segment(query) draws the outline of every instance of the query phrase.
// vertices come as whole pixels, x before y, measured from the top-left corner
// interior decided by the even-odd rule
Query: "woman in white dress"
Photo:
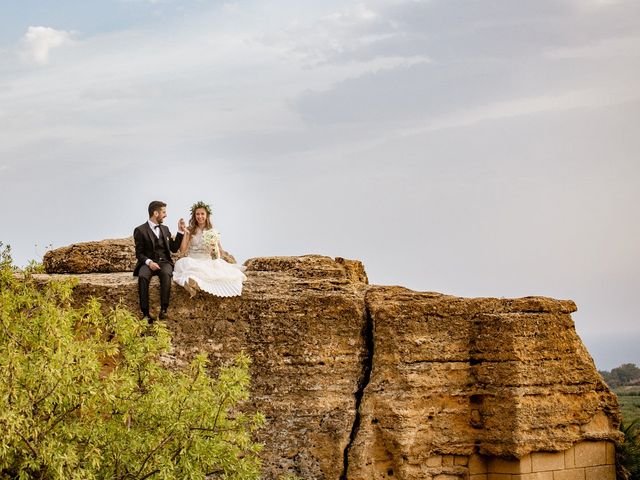
[[[198,289],[216,296],[226,297],[241,295],[242,284],[246,277],[243,272],[245,267],[229,263],[221,258],[222,247],[220,241],[220,233],[211,225],[211,207],[200,201],[192,206],[190,222],[180,248],[181,253],[187,253],[184,257],[176,261],[173,273],[173,280],[188,290],[192,298],[196,293]]]

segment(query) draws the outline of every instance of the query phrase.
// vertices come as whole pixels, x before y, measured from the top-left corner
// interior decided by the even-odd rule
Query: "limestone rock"
[[[111,239],[79,243],[47,251],[42,260],[47,273],[101,273],[132,272],[136,266],[135,248],[133,237],[118,239]],[[230,263],[236,263],[234,257],[224,250],[221,257]],[[176,254],[173,259],[180,258]]]
[[[252,395],[250,409],[256,409],[266,414],[267,424],[257,438],[265,443],[263,454],[264,478],[275,479],[286,472],[295,473],[305,479],[338,479],[343,469],[343,456],[355,414],[354,393],[357,389],[365,351],[363,332],[365,315],[363,268],[360,262],[336,260],[322,256],[256,258],[247,262],[247,279],[241,297],[219,298],[201,292],[193,299],[180,287],[173,285],[168,327],[173,331],[173,359],[163,359],[166,363],[185,364],[200,352],[208,353],[214,369],[243,350],[252,357]],[[137,282],[129,273],[75,275],[79,282],[73,294],[79,303],[92,296],[100,298],[105,308],[121,303],[133,311],[138,312]],[[154,277],[151,287],[151,306],[159,306],[158,283]],[[62,277],[44,275],[42,279]]]
[[[246,262],[248,277],[241,297],[219,298],[199,292],[194,299],[174,284],[168,326],[173,333],[174,352],[162,361],[178,369],[201,351],[209,354],[214,370],[242,350],[252,356],[252,399],[247,408],[264,412],[268,425],[258,434],[265,447],[262,453],[265,479],[274,479],[289,472],[306,479],[378,479],[485,478],[487,473],[519,470],[539,452],[562,452],[595,440],[606,452],[620,435],[617,399],[606,387],[575,331],[571,316],[576,304],[537,296],[519,299],[461,298],[394,287],[369,286],[363,264],[357,261],[308,254],[308,256],[255,258]],[[76,274],[79,283],[74,292],[75,301],[83,302],[91,296],[102,298],[104,309],[121,303],[136,313],[138,306],[136,281],[130,273]],[[151,304],[159,306],[157,278],[153,278]],[[40,275],[44,282],[62,275]]]
[[[133,238],[124,238],[80,243],[47,251],[44,256],[43,263],[47,273],[104,273],[133,271],[136,262]]]
[[[515,299],[476,298],[466,299],[431,293],[420,293],[397,287],[373,287],[367,292],[366,302],[373,335],[373,345],[371,378],[365,390],[360,411],[360,426],[349,452],[349,479],[389,479],[389,472],[402,479],[423,478],[429,459],[444,455],[469,456],[474,453],[490,456],[518,458],[535,451],[562,451],[583,440],[618,439],[617,400],[601,379],[575,331],[570,315],[576,308],[574,302],[538,297]],[[439,466],[429,473],[445,474]]]

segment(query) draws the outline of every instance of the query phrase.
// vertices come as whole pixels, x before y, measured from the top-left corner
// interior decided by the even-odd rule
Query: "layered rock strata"
[[[316,256],[258,258],[247,261],[247,278],[242,297],[218,298],[199,293],[194,299],[174,284],[169,323],[175,347],[169,360],[179,367],[200,352],[208,352],[214,368],[243,350],[252,357],[252,409],[263,411],[268,421],[259,438],[263,441],[264,479],[275,479],[288,472],[306,479],[407,479],[572,478],[564,473],[581,469],[576,475],[607,472],[600,480],[611,480],[611,443],[619,438],[617,402],[601,379],[575,331],[570,315],[575,309],[573,302],[537,297],[518,299],[467,299],[394,287],[370,286],[361,262]],[[136,281],[129,273],[81,274],[74,295],[79,303],[94,295],[102,299],[105,309],[121,302],[133,311],[138,310]],[[597,452],[591,456],[578,467],[575,452]],[[557,451],[551,466],[538,461]],[[156,282],[152,286],[152,305],[158,305]],[[42,275],[46,280],[60,275]],[[559,456],[568,460],[559,466]]]
[[[495,457],[519,459],[533,452],[560,452],[581,442],[617,438],[617,401],[603,382],[575,331],[570,315],[576,309],[573,302],[537,297],[514,299],[477,298],[467,299],[432,293],[420,293],[397,287],[371,287],[364,298],[372,324],[373,344],[371,378],[364,392],[360,412],[360,426],[349,452],[347,479],[426,478],[440,474],[464,477],[468,472],[469,457],[478,453],[486,459]],[[452,460],[448,466],[437,460],[449,456]]]

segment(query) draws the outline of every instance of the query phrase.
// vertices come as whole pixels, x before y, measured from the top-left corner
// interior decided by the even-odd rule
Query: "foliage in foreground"
[[[71,307],[70,300],[73,285],[69,282],[36,283],[30,275],[17,275],[11,265],[9,252],[5,248],[0,255],[0,378],[0,478],[86,479],[202,479],[206,476],[229,479],[258,479],[260,468],[257,452],[260,446],[251,441],[251,432],[263,422],[260,415],[245,415],[237,410],[237,404],[248,397],[248,358],[240,355],[235,363],[222,368],[216,380],[207,375],[207,359],[200,355],[185,372],[172,372],[161,366],[160,356],[170,350],[170,335],[164,326],[155,326],[152,335],[145,335],[146,326],[123,308],[116,308],[103,316],[98,300],[92,300],[80,308]]]
[[[621,429],[624,435],[624,441],[617,448],[616,452],[618,468],[618,478],[626,480],[640,480],[640,421],[636,420],[629,423],[622,422]]]

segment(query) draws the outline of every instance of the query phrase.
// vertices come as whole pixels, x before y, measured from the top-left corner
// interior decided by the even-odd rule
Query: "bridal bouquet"
[[[203,231],[203,243],[210,249],[212,249],[214,258],[220,258],[220,255],[218,242],[220,234],[216,230],[211,229]]]

